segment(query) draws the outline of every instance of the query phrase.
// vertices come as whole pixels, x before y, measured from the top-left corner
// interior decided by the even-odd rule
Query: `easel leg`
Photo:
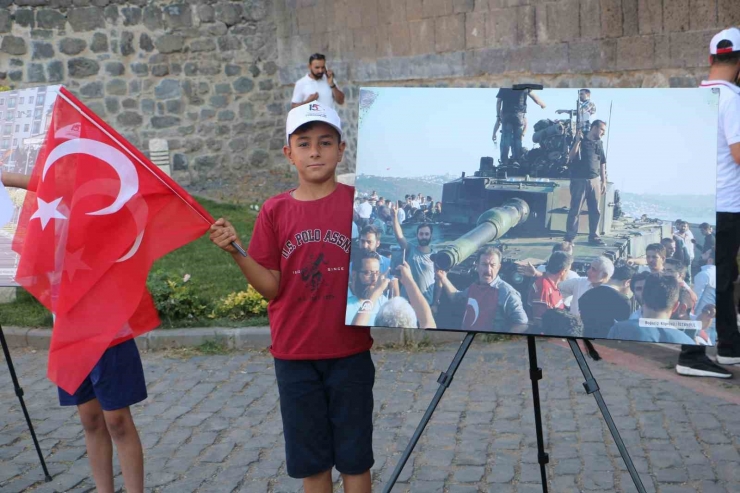
[[[24,394],[16,376],[14,368],[8,346],[4,337],[2,326],[0,326],[0,341],[13,384],[16,395],[17,395],[31,435],[44,473],[46,482],[52,481],[52,478],[49,473],[38,441],[28,412],[24,402],[23,396]]]
[[[578,343],[575,339],[568,339],[568,342],[578,364],[586,380],[583,385],[588,394],[593,394],[600,410],[614,439],[622,458],[626,465],[635,486],[640,493],[645,493],[646,491],[624,444],[602,396],[598,385],[592,374]]]
[[[545,452],[543,434],[539,393],[538,381],[542,379],[542,370],[537,365],[537,356],[534,336],[527,336],[530,366],[530,376],[532,383],[532,389],[535,419],[535,423],[538,452],[538,462],[540,466],[542,488],[543,493],[547,493],[547,488],[546,465],[549,461],[549,455]]]
[[[440,386],[415,431],[401,458],[397,464],[389,481],[383,489],[383,493],[389,493],[395,484],[426,426],[430,420],[432,415],[446,390],[450,385],[459,366],[470,346],[476,334],[472,332],[468,332],[461,344],[458,350],[446,372],[443,372],[437,380]]]

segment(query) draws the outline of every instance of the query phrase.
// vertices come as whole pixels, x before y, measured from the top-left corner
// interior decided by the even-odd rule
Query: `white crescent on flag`
[[[4,185],[0,182],[0,228],[9,222],[12,218],[14,211],[14,205]]]

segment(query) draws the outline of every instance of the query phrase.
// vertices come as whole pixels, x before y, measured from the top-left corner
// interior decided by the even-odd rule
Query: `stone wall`
[[[693,86],[706,74],[708,39],[723,26],[740,24],[738,0],[252,0],[238,1],[180,0],[0,0],[0,84],[22,87],[61,82],[144,152],[151,137],[168,139],[176,179],[192,191],[220,198],[257,201],[296,181],[281,152],[285,120],[294,81],[305,74],[308,56],[315,51],[325,53],[348,100],[340,110],[347,133],[348,151],[340,171],[354,171],[358,93],[361,86],[400,85],[473,87],[506,86],[519,82],[539,82],[548,87],[668,87]]]
[[[209,191],[218,198],[220,188],[232,194],[250,170],[262,180],[278,167],[278,179],[285,170],[281,151],[284,141],[283,124],[285,112],[284,92],[277,79],[277,44],[270,0],[195,2],[76,0],[20,0],[13,2],[0,0],[0,83],[17,88],[45,84],[62,83],[135,145],[146,152],[151,137],[168,139],[175,179],[195,191]]]

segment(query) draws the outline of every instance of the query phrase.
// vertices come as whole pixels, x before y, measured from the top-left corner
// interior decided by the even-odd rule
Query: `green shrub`
[[[228,318],[233,320],[237,320],[266,314],[268,302],[252,286],[248,286],[247,290],[232,293],[219,301],[216,306],[211,316],[213,318]]]
[[[199,318],[205,316],[209,310],[208,302],[197,294],[197,288],[190,280],[190,276],[186,275],[182,278],[173,276],[165,271],[157,271],[152,273],[148,281],[148,286],[154,300],[155,305],[159,312],[161,318],[170,322]]]

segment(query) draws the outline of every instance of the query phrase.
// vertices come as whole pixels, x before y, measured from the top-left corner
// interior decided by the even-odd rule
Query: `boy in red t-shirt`
[[[345,325],[354,189],[336,182],[335,170],[345,150],[339,117],[335,111],[318,103],[310,103],[291,110],[287,118],[285,155],[298,171],[299,187],[266,200],[259,214],[246,257],[240,256],[230,243],[240,242],[234,228],[227,220],[220,219],[212,226],[211,241],[232,255],[250,284],[267,299],[272,341],[271,352],[274,357],[286,446],[287,471],[289,476],[302,479],[306,493],[332,491],[331,469],[335,466],[342,475],[345,492],[371,492],[370,469],[374,462],[372,447],[372,419],[375,370],[369,351],[373,343],[369,329]]]

